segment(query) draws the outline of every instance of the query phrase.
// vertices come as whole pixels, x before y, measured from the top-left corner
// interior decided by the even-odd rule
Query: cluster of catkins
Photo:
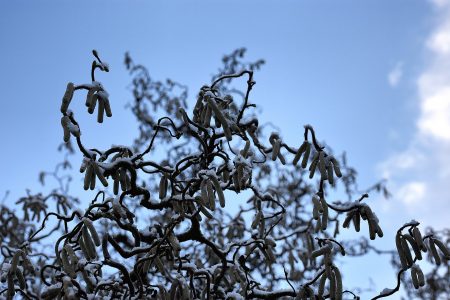
[[[10,263],[2,263],[1,277],[0,278],[2,282],[7,282],[7,298],[12,299],[16,293],[14,281],[17,280],[21,289],[26,289],[26,281],[24,277],[24,268],[29,268],[35,270],[31,262],[26,253],[23,250],[19,249],[14,253],[10,262]]]
[[[402,233],[402,230],[399,230],[396,235],[396,247],[400,259],[401,265],[404,270],[411,268],[411,277],[413,285],[416,289],[425,285],[425,280],[424,275],[420,267],[415,262],[423,259],[421,252],[429,252],[431,257],[433,258],[436,265],[441,265],[441,257],[437,249],[439,249],[444,260],[450,260],[450,252],[444,244],[443,242],[433,237],[433,235],[428,235],[423,238],[417,226],[420,223],[413,221],[405,226],[410,228],[407,233]],[[412,254],[412,252],[414,255],[414,259]]]
[[[351,222],[353,222],[355,230],[358,232],[360,231],[360,225],[361,219],[368,221],[370,239],[373,240],[375,239],[377,235],[381,238],[384,234],[379,224],[379,220],[375,214],[367,204],[361,203],[356,206],[356,208],[348,212],[346,217],[343,223],[343,228],[349,228]]]
[[[233,119],[232,114],[227,114],[230,105],[233,101],[233,97],[226,95],[223,99],[215,95],[211,89],[210,91],[208,86],[203,86],[200,92],[193,112],[193,121],[202,125],[207,128],[211,126],[211,120],[214,119],[214,123],[217,128],[223,128],[223,133],[228,141],[232,140],[232,129],[239,132],[240,130]]]

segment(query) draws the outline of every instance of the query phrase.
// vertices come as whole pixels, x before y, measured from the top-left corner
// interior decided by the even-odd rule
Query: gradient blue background
[[[11,191],[6,201],[13,203],[28,188],[38,192],[41,188],[37,181],[38,171],[51,167],[62,159],[56,148],[62,141],[59,107],[67,82],[88,83],[92,51],[95,47],[112,71],[98,76],[111,95],[113,118],[99,125],[79,107],[75,112],[82,125],[84,142],[103,150],[113,144],[130,144],[138,132],[131,112],[123,107],[133,98],[127,87],[131,81],[123,64],[124,52],[129,51],[134,59],[148,67],[154,79],[171,78],[190,86],[190,106],[197,89],[209,81],[210,75],[219,67],[222,55],[240,47],[247,47],[249,59],[263,58],[268,62],[255,76],[256,83],[250,100],[262,108],[261,119],[276,124],[288,144],[299,144],[302,139],[302,126],[308,123],[313,125],[319,137],[338,152],[347,151],[349,163],[357,168],[361,187],[365,187],[382,178],[386,162],[409,148],[417,135],[417,120],[421,114],[421,100],[417,80],[432,62],[427,45],[430,35],[439,28],[444,9],[437,4],[425,1],[169,1],[0,1],[0,160],[3,171],[0,192]],[[387,200],[375,196],[370,199],[386,233],[413,218],[438,227],[448,226],[448,202],[446,197],[441,214],[433,215],[420,209],[408,208],[396,191],[415,174],[397,179],[392,175],[394,198]],[[363,294],[363,298],[376,294],[384,288],[393,286],[395,274],[390,268],[387,257],[373,257],[370,261],[357,259],[355,263],[344,261],[344,280],[349,288],[370,286],[369,276],[375,281],[374,291]],[[373,244],[384,249],[394,247],[392,234],[387,233],[385,238]],[[397,66],[401,74],[396,83],[389,83],[388,76]],[[86,201],[90,200],[90,193],[82,194]],[[78,169],[79,159],[73,166]]]

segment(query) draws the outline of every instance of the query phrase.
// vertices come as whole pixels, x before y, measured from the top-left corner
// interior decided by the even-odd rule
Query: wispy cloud
[[[393,69],[389,72],[387,77],[389,85],[393,87],[396,87],[399,83],[403,76],[403,63],[401,62],[397,62]]]
[[[425,46],[429,60],[424,70],[417,79],[417,85],[419,116],[416,122],[416,131],[413,138],[404,151],[395,154],[379,165],[384,176],[390,180],[395,199],[399,201],[392,205],[391,209],[401,209],[412,216],[416,215],[420,216],[425,224],[440,227],[448,227],[448,214],[450,206],[450,0],[436,0],[431,2],[436,9],[435,26],[428,37]],[[402,72],[398,71],[400,75],[396,74],[397,65],[389,75],[389,83],[393,86],[397,85]]]

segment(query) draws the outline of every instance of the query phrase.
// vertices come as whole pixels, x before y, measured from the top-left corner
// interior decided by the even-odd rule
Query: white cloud
[[[408,182],[410,183],[405,184],[398,189],[396,196],[399,198],[408,206],[414,206],[415,204],[419,204],[422,201],[427,201],[424,198],[426,190],[426,183],[422,182]]]
[[[445,6],[449,4],[449,1],[447,0],[431,0],[431,1],[436,7],[440,8]]]
[[[382,175],[389,179],[396,204],[390,205],[390,209],[397,211],[402,210],[411,217],[420,217],[425,224],[440,227],[448,227],[448,216],[450,205],[450,70],[450,0],[436,0],[431,3],[436,9],[435,19],[436,23],[424,46],[429,61],[417,80],[417,88],[419,116],[416,122],[416,133],[405,150],[393,155],[380,164]],[[398,83],[394,70],[389,75],[389,83],[394,86]]]
[[[421,115],[417,125],[422,134],[434,137],[438,140],[450,141],[450,86],[437,89],[435,94],[426,95],[422,100],[421,107]]]
[[[399,83],[403,75],[403,66],[402,62],[398,62],[394,67],[389,73],[387,77],[388,81],[388,82],[392,87],[396,87]]]

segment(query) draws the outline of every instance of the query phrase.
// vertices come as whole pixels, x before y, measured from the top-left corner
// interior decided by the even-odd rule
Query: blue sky
[[[314,126],[320,139],[325,141],[337,152],[348,151],[349,163],[359,170],[361,187],[367,186],[384,177],[388,178],[394,197],[388,201],[374,197],[370,199],[386,231],[414,218],[427,224],[441,228],[448,225],[448,208],[447,183],[450,178],[450,160],[446,154],[450,148],[450,7],[446,0],[426,1],[172,1],[111,1],[0,1],[0,139],[3,143],[0,152],[1,166],[10,173],[1,180],[0,193],[10,190],[9,202],[21,196],[26,188],[38,190],[37,175],[39,171],[53,165],[61,159],[55,148],[62,141],[59,107],[67,82],[84,83],[89,81],[90,52],[94,47],[110,65],[112,71],[100,78],[110,93],[114,116],[99,127],[93,119],[79,112],[77,117],[83,125],[83,137],[87,144],[105,148],[113,144],[130,144],[137,131],[133,117],[124,107],[132,98],[127,86],[130,81],[123,65],[123,54],[129,50],[134,59],[148,67],[153,77],[159,79],[172,78],[188,85],[192,96],[219,66],[222,55],[238,47],[247,47],[249,59],[263,58],[268,62],[255,76],[256,83],[251,100],[262,108],[261,118],[278,125],[285,140],[292,144],[300,144],[303,125],[308,123]],[[380,279],[373,275],[379,291],[394,281]],[[380,247],[393,247],[392,236],[387,235],[385,243],[380,242]]]

